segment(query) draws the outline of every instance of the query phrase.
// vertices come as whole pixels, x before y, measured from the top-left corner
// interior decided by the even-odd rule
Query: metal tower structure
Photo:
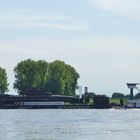
[[[136,86],[140,84],[140,83],[127,83],[127,86],[130,90],[130,99],[133,100],[133,90],[135,89],[139,91],[140,93],[140,89]]]

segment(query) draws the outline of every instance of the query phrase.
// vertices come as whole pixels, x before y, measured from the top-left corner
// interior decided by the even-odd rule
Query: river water
[[[140,110],[136,109],[121,110],[113,109],[102,110],[88,109],[90,110],[84,109],[76,109],[74,110],[70,109],[64,110],[66,109],[56,109],[58,110],[53,109],[31,110],[18,109],[16,110],[0,110],[0,140],[140,140]]]

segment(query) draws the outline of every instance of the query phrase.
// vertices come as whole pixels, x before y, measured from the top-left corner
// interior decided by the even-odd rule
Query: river
[[[138,140],[140,137],[140,110],[136,109],[119,110],[111,109],[102,110],[88,109],[74,109],[76,110],[70,109],[44,109],[32,110],[19,109],[15,110],[0,110],[0,140]]]

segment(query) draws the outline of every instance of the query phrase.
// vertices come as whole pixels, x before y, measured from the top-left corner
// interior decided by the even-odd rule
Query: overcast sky
[[[9,89],[10,89],[9,94],[16,94],[16,92],[12,89],[14,80],[14,75],[13,70],[16,64],[22,60],[30,58],[36,60],[42,59],[50,62],[56,60],[56,59],[65,61],[65,63],[72,65],[79,72],[80,76],[78,83],[81,86],[87,86],[89,90],[99,94],[105,94],[110,95],[114,92],[121,92],[125,94],[130,93],[126,86],[126,82],[140,82],[140,0],[0,0],[0,66],[6,69],[8,74],[8,80],[10,84]]]

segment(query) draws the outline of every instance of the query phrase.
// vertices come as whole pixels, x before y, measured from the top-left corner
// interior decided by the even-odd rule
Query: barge
[[[29,92],[23,95],[14,95],[0,94],[0,108],[62,108],[67,104],[69,105],[74,104],[79,104],[83,102],[83,100],[78,97],[74,96],[73,96],[55,95],[51,93],[47,92],[42,92],[38,90],[33,90],[35,91],[27,91]]]
[[[31,91],[27,91],[29,92],[23,95],[9,95],[3,94],[5,95],[0,94],[0,109],[16,109],[20,108],[31,109],[41,109],[45,108],[50,109],[93,109],[91,108],[100,109],[107,109],[111,107],[109,103],[109,98],[103,95],[98,95],[94,97],[94,104],[92,103],[91,105],[89,102],[89,98],[87,95],[82,96],[82,98],[80,98],[77,96],[73,96],[57,95],[47,92],[45,92],[45,93],[38,90]]]

